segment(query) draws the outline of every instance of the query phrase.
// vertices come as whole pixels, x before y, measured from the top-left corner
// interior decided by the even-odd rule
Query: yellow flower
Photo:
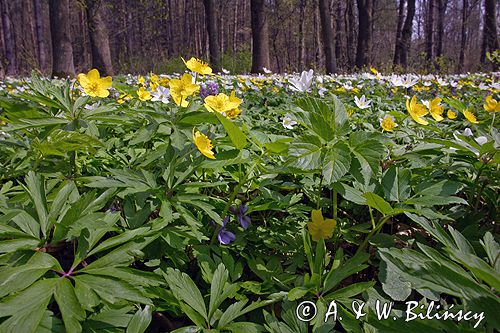
[[[332,237],[334,229],[336,228],[336,221],[332,219],[324,219],[321,210],[312,210],[311,216],[312,222],[307,223],[308,230],[312,237],[313,241],[318,241],[322,238],[324,239],[328,239]]]
[[[477,124],[479,123],[476,118],[474,114],[471,112],[467,110],[466,109],[463,113],[466,119],[472,123]]]
[[[456,113],[451,110],[448,110],[447,113],[447,117],[450,119],[455,119],[457,117]]]
[[[126,93],[122,93],[118,99],[117,100],[118,103],[121,104],[122,104],[126,101],[132,99],[132,96],[131,95]]]
[[[191,59],[186,62],[183,58],[181,58],[185,64],[188,69],[192,71],[201,75],[203,75],[212,74],[212,70],[208,65],[207,63],[202,61],[202,60],[192,57]]]
[[[229,111],[225,112],[226,117],[232,119],[236,118],[242,111],[238,108],[236,108]]]
[[[214,154],[212,150],[213,146],[210,139],[204,134],[198,131],[197,130],[195,134],[195,130],[193,127],[193,139],[195,144],[200,152],[207,157],[211,159],[215,159]]]
[[[179,79],[174,79],[170,80],[169,84],[170,88],[170,93],[173,99],[176,104],[183,107],[187,107],[189,103],[186,99],[200,89],[200,86],[192,83],[192,76],[189,74],[185,74]]]
[[[394,121],[394,118],[391,116],[386,116],[385,118],[380,120],[380,124],[383,130],[390,132],[392,132],[397,125]]]
[[[109,76],[102,78],[100,78],[99,70],[95,69],[91,69],[87,74],[81,73],[77,76],[78,81],[84,90],[86,94],[92,97],[105,97],[109,96],[109,89],[112,85],[112,78]]]
[[[379,74],[379,73],[374,67],[370,66],[370,71],[375,75]]]
[[[158,83],[162,86],[166,87],[170,86],[169,85],[170,80],[166,77],[159,79]]]
[[[144,86],[145,84],[145,78],[141,75],[139,75],[138,78],[138,83]]]
[[[232,90],[230,97],[223,93],[213,96],[213,95],[205,97],[205,106],[209,112],[218,112],[227,115],[227,113],[239,107],[242,102],[242,100],[236,97],[234,90]],[[234,114],[234,112],[231,113]]]
[[[427,121],[422,118],[422,117],[428,113],[428,112],[425,106],[417,103],[416,96],[414,95],[411,100],[411,102],[408,98],[406,102],[406,107],[410,115],[413,119],[416,122],[422,125],[427,125],[428,123]]]
[[[441,98],[436,98],[429,102],[429,111],[432,117],[437,121],[442,121],[444,118],[442,116],[444,109],[440,104],[441,100]]]
[[[483,105],[484,109],[489,112],[499,112],[500,110],[500,102],[498,102],[494,99],[493,99],[491,95],[488,95],[486,98],[486,104]]]
[[[152,99],[151,93],[143,88],[145,87],[140,87],[138,91],[137,90],[137,94],[139,98],[139,100],[143,101],[147,101]]]
[[[159,85],[159,79],[157,75],[153,73],[150,73],[150,86],[152,91],[155,92],[156,92]]]

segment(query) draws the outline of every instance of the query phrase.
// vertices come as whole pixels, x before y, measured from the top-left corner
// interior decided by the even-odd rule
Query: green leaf
[[[228,272],[225,267],[224,264],[220,263],[215,271],[211,282],[210,297],[209,310],[208,314],[208,318],[211,318],[220,305],[225,299],[224,290],[226,288],[226,284],[228,280]]]
[[[208,318],[209,319],[205,303],[202,295],[200,291],[190,277],[186,274],[175,269],[175,270],[169,267],[166,272],[163,273],[165,279],[169,285],[170,288],[178,300],[183,301],[198,313],[208,322]]]
[[[439,196],[425,195],[427,196],[416,197],[418,198],[412,198],[408,199],[405,203],[410,204],[426,206],[445,205],[452,204],[452,203],[468,205],[467,201],[463,199],[458,197],[452,196],[445,197]]]
[[[306,171],[317,170],[321,168],[321,163],[322,147],[312,143],[301,142],[297,142],[292,144],[289,149],[289,154],[290,166],[296,168],[301,171]]]
[[[151,322],[152,318],[152,310],[151,306],[147,305],[143,309],[139,308],[137,312],[135,313],[127,327],[126,333],[141,333],[145,332]]]
[[[391,263],[383,260],[380,264],[380,268],[379,279],[382,284],[382,288],[386,294],[390,296],[393,300],[398,301],[405,301],[410,295],[412,290],[411,285],[408,281],[404,281],[404,280],[399,273],[399,270]]]
[[[362,264],[369,259],[369,254],[362,252],[360,252],[348,260],[342,265],[338,268],[334,269],[332,268],[329,272],[325,278],[323,286],[323,293],[326,293],[335,287],[343,280],[349,276],[358,272],[369,266]]]
[[[0,332],[17,333],[32,333],[36,332],[52,296],[56,285],[60,279],[58,278],[39,280],[24,291],[2,300],[0,304],[0,317],[9,317],[0,324]]]
[[[343,104],[335,97],[333,97],[333,104],[328,104],[319,98],[305,97],[297,100],[293,103],[305,112],[296,115],[301,118],[301,122],[307,127],[323,139],[328,142],[339,136],[343,135],[348,128],[348,117],[347,112]]]
[[[82,274],[82,275],[73,276],[76,283],[80,283],[92,290],[100,297],[107,302],[114,304],[123,299],[144,304],[152,304],[151,300],[143,295],[140,291],[130,284],[123,281],[101,276]]]
[[[328,149],[323,159],[323,166],[322,173],[326,184],[330,184],[334,183],[338,181],[349,171],[351,160],[351,153],[348,146],[344,143],[337,143],[330,149]]]
[[[48,212],[45,191],[45,187],[44,180],[40,176],[36,174],[31,170],[25,178],[26,184],[26,191],[32,199],[34,205],[37,212],[38,218],[43,236],[45,237],[48,231]]]
[[[68,332],[81,332],[82,328],[80,322],[84,320],[86,316],[85,312],[82,308],[75,294],[75,291],[70,281],[66,278],[62,278],[56,286],[54,294],[55,299],[60,309],[65,327]]]
[[[408,198],[409,198],[411,190],[410,184],[411,176],[411,171],[408,169],[404,169],[393,165],[386,171],[383,177],[382,182],[382,186],[384,190],[385,198],[390,201],[395,201],[399,202],[403,201]]]
[[[247,142],[247,138],[245,134],[232,122],[223,115],[217,112],[214,112],[216,116],[227,132],[233,144],[236,148],[241,150],[242,149],[246,146]]]
[[[382,214],[387,215],[393,212],[391,205],[382,198],[376,194],[371,192],[369,192],[362,195],[364,196],[362,197],[366,198],[366,202],[368,206],[377,210],[382,213]]]

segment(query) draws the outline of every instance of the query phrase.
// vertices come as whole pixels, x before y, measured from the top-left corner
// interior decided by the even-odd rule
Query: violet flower
[[[218,85],[217,83],[213,81],[210,81],[206,83],[207,84],[201,86],[200,89],[200,97],[204,99],[205,98],[208,96],[213,95],[217,95],[218,93]]]
[[[235,234],[227,230],[225,226],[229,221],[229,216],[226,216],[223,221],[223,225],[219,228],[218,233],[218,239],[220,243],[226,245],[234,241],[236,238]]]
[[[246,215],[246,214],[248,210],[248,206],[244,205],[245,204],[240,204],[237,208],[234,207],[230,207],[229,210],[237,217],[238,221],[245,230],[248,228],[251,223],[251,221],[250,217]]]

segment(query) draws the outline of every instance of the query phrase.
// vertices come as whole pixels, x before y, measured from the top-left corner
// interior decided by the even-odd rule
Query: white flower
[[[327,89],[323,88],[325,87],[320,87],[319,91],[318,89],[318,94],[322,97],[323,97],[325,92],[327,92]]]
[[[428,81],[424,81],[423,84],[424,86],[428,87],[432,85],[432,82]]]
[[[493,82],[490,84],[490,88],[494,89],[495,90],[500,90],[500,82]]]
[[[290,115],[288,114],[286,114],[283,119],[282,123],[285,128],[289,129],[293,129],[293,126],[297,124],[297,122],[291,119]]]
[[[358,108],[363,109],[369,108],[371,103],[371,100],[366,100],[366,99],[365,95],[362,95],[361,98],[358,98],[356,95],[354,98],[355,104],[356,104]]]
[[[448,84],[448,82],[441,78],[439,78],[438,77],[437,82],[440,86],[447,86]]]
[[[292,79],[289,80],[291,84],[290,88],[295,91],[305,92],[309,90],[312,84],[313,76],[313,71],[311,68],[308,72],[304,71],[301,74],[300,80]]]
[[[0,131],[0,140],[4,140],[9,138],[11,136],[7,133],[2,131]]]
[[[263,67],[263,69],[264,73],[269,74],[273,72],[265,67]]]
[[[480,136],[476,138],[475,139],[475,140],[478,144],[482,146],[483,145],[487,142],[488,142],[488,139],[484,136]]]
[[[84,108],[91,111],[97,109],[99,105],[99,104],[97,101],[96,103],[90,104],[91,105],[87,104],[84,107]]]
[[[473,134],[470,128],[466,128],[464,131],[464,134],[463,135],[467,137],[472,136],[473,136]]]
[[[402,80],[401,85],[406,88],[409,88],[413,86],[418,83],[418,78],[412,78],[408,76]]]
[[[162,86],[158,86],[157,91],[152,93],[151,94],[152,98],[151,101],[160,101],[165,104],[167,104],[168,103],[170,94],[169,89]]]
[[[489,86],[482,82],[481,82],[478,87],[479,89],[484,90],[488,90],[489,88]]]
[[[230,71],[226,69],[222,68],[222,72],[227,75],[228,74],[230,74]]]

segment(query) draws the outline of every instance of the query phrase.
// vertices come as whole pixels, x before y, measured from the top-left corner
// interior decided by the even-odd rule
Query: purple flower
[[[242,227],[246,230],[249,226],[251,224],[251,220],[249,216],[246,215],[248,208],[249,207],[242,204],[236,208],[234,207],[230,207],[229,210],[234,214],[235,214],[238,220]]]
[[[217,95],[218,93],[218,85],[217,83],[213,81],[210,81],[206,83],[207,84],[201,86],[200,91],[200,97],[204,99],[205,98],[208,96],[213,95]]]
[[[223,225],[219,228],[218,235],[218,239],[220,243],[226,245],[234,241],[236,238],[235,234],[227,230],[226,230],[225,226],[229,221],[229,216],[226,216],[223,221]]]

